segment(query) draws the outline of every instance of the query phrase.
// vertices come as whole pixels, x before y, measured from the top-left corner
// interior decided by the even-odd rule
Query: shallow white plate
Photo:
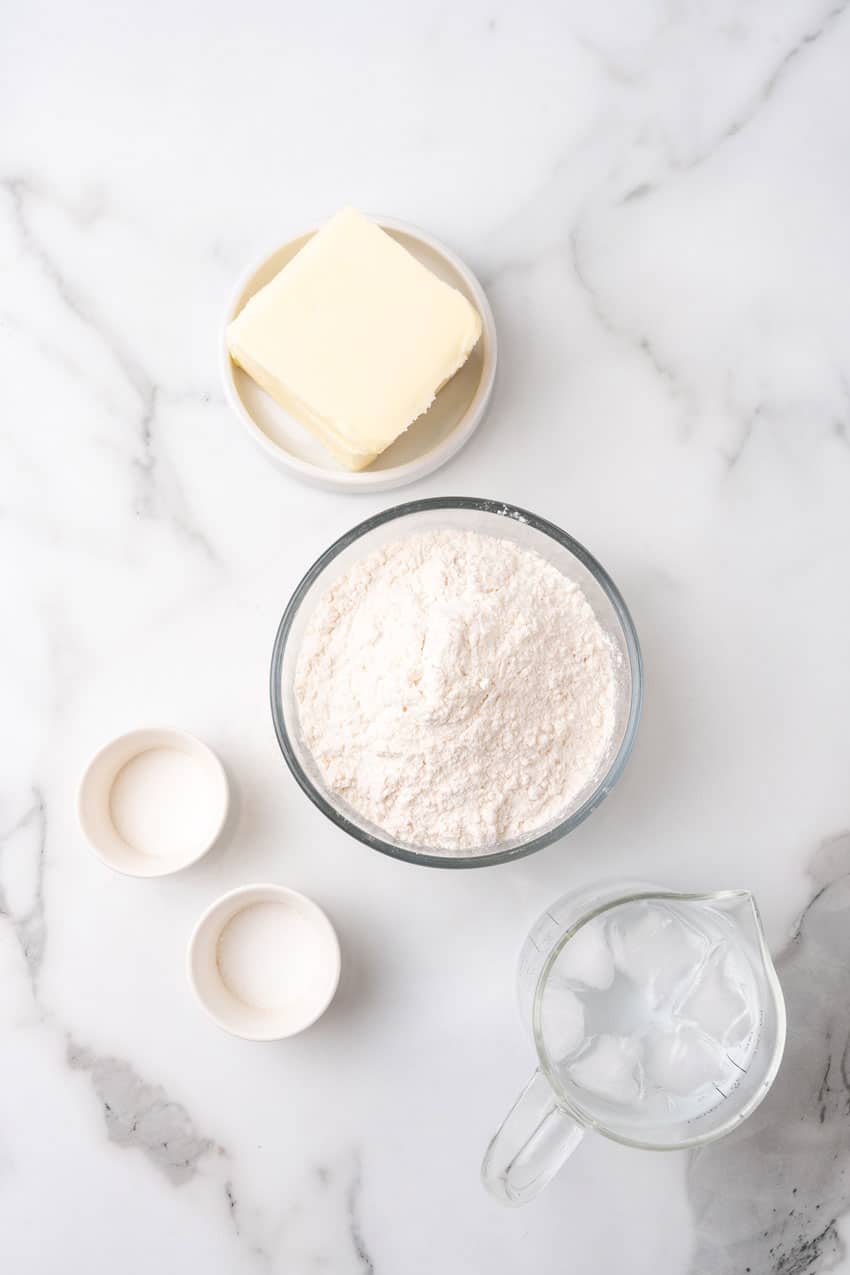
[[[274,276],[316,232],[318,226],[289,241],[251,267],[241,279],[228,306],[220,344],[222,376],[226,399],[255,441],[272,458],[299,479],[327,489],[372,492],[393,489],[421,478],[445,464],[468,441],[481,421],[492,392],[497,360],[497,337],[492,312],[481,285],[468,267],[447,248],[415,227],[391,219],[375,218],[378,224],[439,277],[462,292],[478,310],[482,321],[482,335],[466,363],[437,395],[431,408],[365,470],[354,473],[343,468],[326,449],[231,360],[226,346],[225,329],[252,296]]]

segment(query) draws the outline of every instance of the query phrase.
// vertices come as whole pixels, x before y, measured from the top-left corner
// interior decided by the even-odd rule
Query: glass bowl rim
[[[272,720],[279,747],[294,779],[308,798],[332,823],[369,847],[396,859],[419,865],[444,868],[474,868],[515,861],[556,842],[580,824],[602,802],[620,777],[633,747],[644,697],[644,672],[641,651],[633,620],[620,592],[605,569],[582,544],[553,523],[522,508],[503,501],[469,497],[432,497],[398,504],[360,522],[333,542],[312,564],[293,591],[278,626],[271,657],[269,690]],[[514,847],[476,855],[437,854],[407,849],[365,831],[329,802],[316,788],[297,758],[285,723],[281,690],[281,675],[284,655],[294,620],[307,593],[325,569],[341,552],[379,526],[422,512],[456,509],[487,513],[523,523],[552,539],[582,563],[609,599],[622,629],[630,671],[631,693],[625,730],[619,747],[607,770],[582,804],[571,814],[547,830]]]

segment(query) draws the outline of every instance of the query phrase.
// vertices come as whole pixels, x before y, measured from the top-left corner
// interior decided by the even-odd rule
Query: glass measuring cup
[[[723,1136],[748,1116],[766,1095],[778,1071],[785,1045],[785,1005],[753,896],[747,890],[685,895],[637,882],[594,887],[565,895],[539,918],[521,949],[518,976],[520,1011],[532,1033],[540,1064],[489,1145],[482,1167],[483,1184],[502,1202],[515,1205],[527,1202],[546,1186],[590,1128],[620,1143],[646,1149],[665,1150],[696,1146]]]

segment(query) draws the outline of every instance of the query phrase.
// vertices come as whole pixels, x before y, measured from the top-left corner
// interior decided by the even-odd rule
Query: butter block
[[[460,292],[442,281],[381,228],[353,208],[345,208],[326,223],[268,284],[253,296],[226,329],[230,357],[297,420],[312,432],[346,468],[364,469],[429,407],[438,391],[463,365],[479,338],[482,324],[477,311]]]

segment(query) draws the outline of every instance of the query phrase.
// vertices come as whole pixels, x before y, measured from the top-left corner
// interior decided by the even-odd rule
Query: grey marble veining
[[[67,1053],[69,1067],[89,1075],[96,1094],[102,1105],[109,1138],[120,1146],[141,1151],[175,1184],[182,1184],[196,1173],[199,1162],[205,1157],[225,1154],[224,1149],[199,1133],[186,1109],[180,1104],[170,1100],[161,1086],[148,1084],[138,1076],[129,1064],[119,1059],[98,1056],[69,1039]]]
[[[709,1271],[724,1275],[750,1272],[769,1275],[814,1275],[835,1269],[847,1253],[837,1225],[850,1208],[850,833],[825,844],[812,867],[819,888],[805,910],[791,942],[776,962],[788,1012],[788,1040],[782,1067],[771,1092],[756,1113],[734,1134],[693,1154],[688,1180],[699,1238],[691,1269],[694,1275]]]
[[[176,532],[213,562],[217,562],[217,553],[203,530],[196,525],[188,511],[179,480],[155,445],[155,431],[162,426],[162,388],[145,366],[142,359],[114,326],[97,311],[96,304],[66,277],[61,265],[33,228],[32,211],[34,203],[47,202],[64,217],[70,216],[78,225],[89,226],[94,218],[89,212],[81,218],[77,210],[71,210],[42,183],[36,184],[22,175],[0,179],[0,190],[5,192],[11,205],[12,218],[22,253],[32,261],[72,319],[87,329],[100,345],[137,403],[132,422],[137,441],[131,461],[135,492],[132,504],[134,515],[143,518],[164,517]],[[41,351],[47,353],[46,344],[40,342]]]
[[[348,1226],[355,1255],[365,1275],[374,1275],[375,1267],[366,1244],[360,1219],[360,1200],[362,1189],[362,1167],[359,1155],[354,1157],[353,1170],[346,1197]]]
[[[46,934],[44,903],[44,881],[47,832],[47,815],[43,793],[37,787],[32,790],[31,803],[21,816],[0,837],[0,916],[5,916],[13,928],[27,967],[34,991],[37,985],[45,948]]]

